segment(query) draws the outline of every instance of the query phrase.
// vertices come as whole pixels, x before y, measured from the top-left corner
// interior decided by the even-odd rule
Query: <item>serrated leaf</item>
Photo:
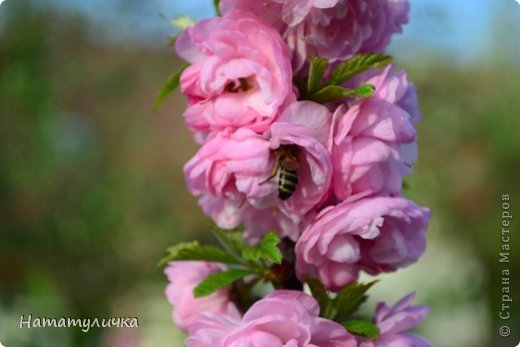
[[[160,261],[159,265],[163,265],[171,261],[206,261],[230,264],[241,264],[234,257],[219,248],[212,246],[202,246],[196,241],[178,244],[167,249],[168,255]]]
[[[346,330],[347,330],[351,333],[357,335],[367,337],[371,339],[376,339],[380,336],[380,332],[378,327],[374,324],[370,322],[366,321],[356,320],[350,320],[342,323]]]
[[[257,262],[261,260],[266,260],[271,262],[275,264],[281,264],[282,260],[282,254],[278,246],[281,241],[277,233],[275,232],[270,232],[265,235],[261,242],[257,245],[253,247],[251,246],[246,246],[242,251],[242,258],[248,261]]]
[[[378,280],[368,283],[364,284],[355,282],[342,289],[338,294],[335,299],[334,307],[336,308],[336,311],[332,318],[340,321],[346,319],[346,317],[356,311],[367,299],[366,293]]]
[[[329,80],[329,85],[340,85],[348,80],[354,76],[362,72],[372,68],[381,68],[387,65],[392,62],[392,57],[388,55],[378,54],[361,54],[353,57],[353,58],[346,61],[341,64],[333,71]]]
[[[164,85],[159,91],[156,97],[154,104],[154,109],[157,109],[168,96],[178,87],[180,82],[180,78],[183,72],[183,71],[190,65],[186,64],[178,71],[170,76],[167,81]]]
[[[233,254],[238,257],[241,257],[242,250],[247,246],[243,238],[243,232],[235,229],[231,230],[223,230],[213,223],[210,223],[209,227],[221,245],[229,252]]]
[[[309,287],[311,291],[313,297],[318,301],[320,308],[320,316],[326,318],[327,318],[330,310],[330,306],[332,302],[331,298],[330,298],[326,289],[321,282],[317,279],[313,278],[309,276],[305,276],[305,281]]]
[[[239,280],[251,274],[251,272],[246,270],[235,269],[231,269],[226,271],[221,272],[213,273],[207,276],[193,291],[194,297],[198,298],[206,296],[211,294],[221,288],[230,285]]]
[[[324,104],[328,102],[332,102],[343,98],[350,97],[369,97],[374,94],[375,88],[373,85],[365,84],[355,89],[345,88],[341,86],[332,85],[326,86],[311,96],[311,100],[319,103]]]
[[[326,70],[327,70],[329,63],[328,58],[323,58],[315,56],[310,56],[310,72],[307,87],[307,95],[312,95],[318,91],[322,87],[323,83],[323,78]]]

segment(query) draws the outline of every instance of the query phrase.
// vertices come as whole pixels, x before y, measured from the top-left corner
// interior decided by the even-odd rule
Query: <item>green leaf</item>
[[[343,98],[350,97],[369,97],[373,95],[375,90],[374,86],[369,84],[365,84],[355,89],[346,88],[339,86],[332,85],[326,86],[311,96],[311,100],[323,104],[329,102],[335,101]]]
[[[190,65],[186,64],[178,71],[170,76],[165,84],[159,91],[156,97],[154,105],[154,109],[157,109],[162,103],[178,86],[180,82],[180,78],[183,71]]]
[[[350,333],[361,336],[367,337],[371,339],[376,339],[380,336],[380,332],[378,327],[374,324],[370,322],[366,321],[356,320],[351,320],[341,323]]]
[[[356,311],[359,307],[368,297],[364,294],[378,281],[375,281],[365,284],[352,283],[340,291],[335,298],[331,298],[328,292],[322,283],[317,279],[312,278],[309,276],[305,276],[305,281],[308,285],[314,298],[317,300],[320,306],[320,316],[332,320],[341,321],[346,319],[351,314]]]
[[[238,257],[241,257],[242,251],[247,245],[243,238],[243,232],[237,229],[227,230],[223,230],[213,223],[210,223],[209,227],[221,245],[229,252],[233,254]]]
[[[356,97],[364,97],[364,98],[373,96],[375,91],[375,87],[373,85],[369,84],[365,84],[355,89]]]
[[[221,14],[219,6],[220,0],[214,0],[214,5],[217,16],[221,16]]]
[[[312,95],[318,91],[322,87],[323,83],[323,78],[326,70],[327,70],[329,63],[328,58],[322,58],[315,56],[310,56],[310,73],[308,81],[307,90],[307,95]]]
[[[281,241],[277,233],[275,232],[270,232],[265,235],[261,242],[257,245],[253,247],[247,245],[242,251],[242,258],[248,261],[257,262],[260,260],[266,260],[271,262],[275,264],[281,264],[282,260],[282,254],[278,246]]]
[[[319,280],[309,276],[305,276],[305,281],[308,285],[311,291],[313,297],[318,301],[320,308],[320,316],[328,319],[328,314],[329,314],[332,301],[328,294],[327,290]]]
[[[207,276],[193,291],[194,297],[198,298],[206,296],[211,294],[221,288],[230,285],[239,280],[251,274],[251,272],[247,270],[231,269],[226,271],[221,272],[213,273]]]
[[[337,310],[331,319],[342,320],[346,319],[346,317],[356,311],[367,299],[366,293],[378,280],[365,284],[355,282],[342,289],[335,298],[335,302],[334,306]]]
[[[158,13],[158,14],[160,18],[167,22],[167,23],[175,27],[181,31],[195,24],[195,20],[188,16],[184,15],[178,16],[174,18],[169,18],[161,12]]]
[[[160,266],[172,261],[187,261],[191,260],[198,261],[207,261],[230,264],[241,264],[234,257],[219,248],[212,246],[202,246],[196,241],[190,242],[182,243],[167,249],[169,255],[162,259],[159,264]]]
[[[354,56],[352,59],[346,61],[338,66],[332,73],[328,83],[331,85],[339,85],[347,81],[354,76],[362,72],[372,68],[381,68],[387,65],[392,61],[392,57],[388,55],[378,54],[362,54]]]
[[[181,15],[169,20],[169,23],[182,31],[189,27],[193,26],[195,24],[195,20],[194,20],[190,17],[185,15]]]

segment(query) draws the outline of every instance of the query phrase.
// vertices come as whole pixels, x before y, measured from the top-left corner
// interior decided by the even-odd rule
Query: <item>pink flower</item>
[[[380,331],[380,337],[376,340],[361,339],[359,347],[385,347],[389,346],[410,347],[431,347],[431,344],[419,336],[408,332],[408,330],[415,328],[423,319],[427,315],[429,311],[428,307],[422,305],[416,306],[410,306],[415,297],[415,293],[410,293],[392,307],[382,302],[377,305],[374,321]]]
[[[366,83],[373,84],[376,88],[376,92],[373,97],[352,102],[346,108],[343,104],[335,110],[332,152],[332,159],[334,167],[333,190],[337,199],[342,200],[357,194],[367,195],[378,194],[399,194],[402,184],[402,176],[409,174],[413,163],[417,160],[416,139],[416,132],[414,126],[419,119],[415,89],[407,80],[404,71],[394,72],[391,66],[380,72],[371,72],[357,79],[359,84]]]
[[[260,199],[272,193],[271,187],[261,184],[270,173],[271,169],[274,164],[269,141],[247,128],[241,128],[234,132],[227,131],[216,134],[206,142],[186,165],[184,170],[190,192],[196,196],[206,193],[240,203],[246,197]]]
[[[220,7],[224,14],[236,9],[251,11],[278,29],[282,34],[293,52],[294,67],[297,72],[304,64],[307,58],[311,54],[330,58],[333,62],[347,59],[358,53],[369,53],[384,52],[392,34],[401,32],[402,25],[408,21],[409,4],[407,0],[269,0],[265,1],[251,0],[222,0]]]
[[[176,49],[179,55],[192,64],[181,75],[181,91],[188,97],[188,107],[184,115],[188,126],[199,142],[203,142],[209,133],[226,129],[248,128],[257,133],[263,133],[278,116],[283,108],[295,99],[292,83],[292,73],[289,52],[279,33],[251,13],[239,11],[231,11],[223,17],[200,21],[194,26],[185,30],[177,40]]]
[[[290,199],[286,200],[281,208],[291,211],[295,211],[297,215],[302,216],[321,203],[327,196],[332,177],[332,165],[330,155],[327,147],[330,141],[331,115],[327,108],[316,103],[308,101],[300,101],[292,104],[283,114],[278,121],[272,124],[270,131],[270,143],[272,149],[278,149],[288,145],[296,148],[298,155],[298,173],[299,179],[297,187]],[[274,188],[278,188],[278,182],[272,180],[268,183]]]
[[[190,329],[186,345],[190,347],[316,347],[353,347],[357,346],[355,339],[338,323],[319,317],[319,306],[315,299],[305,293],[297,291],[280,290],[272,293],[252,306],[245,314],[242,319],[229,319],[213,313],[205,313]]]
[[[302,229],[298,228],[306,218],[327,196],[332,179],[332,166],[327,146],[330,141],[331,115],[327,108],[315,103],[306,101],[291,104],[277,121],[273,123],[266,134],[262,136],[247,128],[221,132],[212,136],[186,165],[184,170],[190,192],[196,196],[201,196],[199,202],[205,211],[221,228],[233,228],[245,223],[249,239],[253,241],[271,229],[264,229],[267,225],[276,226],[282,236],[288,236],[295,240]],[[290,151],[294,157],[291,162],[298,178],[294,191],[288,198],[280,196],[278,177],[272,175],[277,172],[278,160],[276,156],[281,151]]]
[[[319,279],[329,289],[338,290],[357,279],[360,270],[364,270],[371,274],[390,272],[413,263],[421,256],[425,249],[425,233],[430,215],[430,211],[400,197],[373,197],[352,202],[346,201],[336,206],[323,210],[316,219],[303,233],[296,245],[296,270],[301,279],[306,274]]]
[[[288,237],[295,242],[305,228],[306,228],[316,215],[318,213],[314,209],[302,216],[292,215],[287,215],[278,207],[274,206],[261,209],[255,208],[249,208],[247,212],[244,213],[242,223],[244,227],[244,237],[252,244],[257,244],[265,233],[269,231],[278,231],[281,237]]]
[[[166,296],[169,302],[174,306],[173,313],[173,319],[176,325],[186,331],[195,321],[201,312],[208,311],[232,317],[239,317],[238,311],[234,304],[230,301],[229,294],[229,288],[224,288],[208,296],[196,299],[193,295],[193,291],[196,286],[206,278],[209,274],[223,270],[224,266],[212,263],[204,262],[179,262],[170,262],[165,272],[170,283],[167,287],[166,292]]]

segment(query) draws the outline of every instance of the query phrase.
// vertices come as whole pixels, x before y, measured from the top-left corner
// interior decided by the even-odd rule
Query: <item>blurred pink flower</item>
[[[397,194],[401,191],[402,181],[402,176],[409,174],[417,157],[415,124],[419,121],[419,116],[415,89],[407,80],[404,71],[395,72],[391,66],[382,71],[372,71],[355,79],[358,84],[368,83],[376,87],[375,95],[370,98],[358,100],[338,107],[334,114],[332,157],[334,167],[333,190],[337,199],[342,200],[357,194],[367,195],[378,194]]]
[[[422,255],[425,249],[425,234],[430,214],[429,210],[418,206],[412,202],[400,197],[373,197],[352,202],[346,201],[338,205],[324,209],[315,220],[303,233],[296,245],[296,270],[301,279],[306,274],[319,279],[328,289],[338,290],[357,279],[360,270],[364,270],[371,274],[377,274],[381,272],[390,272],[413,263]]]
[[[103,334],[101,343],[101,347],[140,347],[142,339],[138,329],[105,329]],[[0,342],[0,347],[6,347],[1,344]]]
[[[178,261],[176,262],[170,262],[165,272],[170,282],[166,289],[166,296],[169,302],[174,306],[173,313],[173,319],[175,324],[183,330],[187,330],[195,321],[201,312],[208,311],[221,315],[233,317],[239,317],[240,315],[236,307],[231,301],[229,297],[229,288],[223,288],[208,296],[196,299],[193,295],[194,288],[210,274],[225,269],[223,265],[205,262],[188,262]]]
[[[330,132],[332,116],[326,107],[309,101],[292,103],[277,121],[272,124],[263,137],[246,128],[242,128],[235,131],[224,131],[212,136],[186,165],[184,170],[188,188],[193,195],[202,197],[199,202],[206,213],[222,228],[233,228],[243,223],[246,227],[248,236],[252,241],[271,229],[260,229],[267,225],[281,227],[276,229],[283,236],[288,236],[295,240],[301,231],[301,222],[327,197],[332,179],[332,165],[327,147],[330,140]],[[277,177],[269,178],[277,166],[276,151],[289,146],[296,156],[298,182],[294,192],[290,198],[283,200],[279,198]]]
[[[186,345],[190,347],[240,347],[244,346],[253,347],[318,347],[353,347],[357,346],[355,339],[338,323],[319,317],[319,306],[315,299],[305,293],[297,291],[280,290],[272,293],[254,304],[244,315],[242,319],[230,319],[214,313],[204,313],[201,317],[190,329]]]
[[[407,0],[268,0],[264,1],[252,0],[222,0],[220,6],[222,13],[227,13],[236,9],[251,11],[279,30],[293,52],[293,64],[296,72],[304,65],[309,55],[316,55],[329,58],[333,62],[347,59],[358,53],[369,53],[384,52],[392,35],[402,31],[402,25],[408,21],[409,4]]]
[[[392,307],[382,302],[377,305],[374,323],[378,326],[381,336],[376,340],[360,339],[359,347],[385,347],[389,346],[410,347],[432,347],[430,343],[419,336],[408,332],[408,330],[415,328],[422,321],[429,311],[428,307],[422,305],[414,306],[410,306],[415,297],[415,293],[410,293]]]
[[[182,73],[180,84],[182,92],[188,97],[188,107],[184,114],[187,125],[194,134],[200,144],[210,133],[228,128],[248,128],[257,133],[263,133],[280,114],[284,107],[295,100],[292,82],[292,73],[289,51],[278,32],[251,13],[239,11],[230,11],[225,16],[201,21],[182,33],[176,43],[176,49],[179,55],[193,64]]]

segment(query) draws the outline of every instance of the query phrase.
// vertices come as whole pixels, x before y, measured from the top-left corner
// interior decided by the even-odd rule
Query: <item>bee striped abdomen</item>
[[[296,189],[299,180],[295,170],[279,169],[278,186],[278,195],[281,200],[286,200],[292,196]]]

